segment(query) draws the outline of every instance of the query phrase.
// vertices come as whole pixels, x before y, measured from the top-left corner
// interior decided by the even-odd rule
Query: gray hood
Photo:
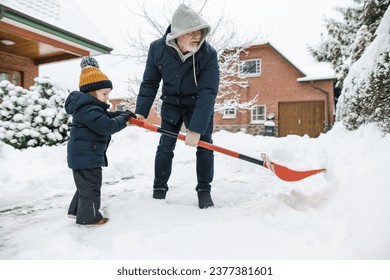
[[[212,27],[204,20],[199,16],[199,14],[186,5],[181,3],[174,13],[172,19],[171,28],[171,32],[167,34],[166,41],[167,45],[175,48],[180,52],[176,43],[175,39],[187,33],[199,30],[202,30],[202,36],[196,52],[201,46],[210,32]]]

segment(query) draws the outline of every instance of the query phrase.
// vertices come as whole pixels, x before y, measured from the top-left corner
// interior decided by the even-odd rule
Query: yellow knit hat
[[[98,63],[93,57],[83,57],[83,58],[80,64],[81,68],[82,68],[80,76],[80,81],[79,83],[80,91],[87,93],[93,91],[101,89],[108,88],[112,89],[113,87],[112,83],[105,74],[100,71]]]

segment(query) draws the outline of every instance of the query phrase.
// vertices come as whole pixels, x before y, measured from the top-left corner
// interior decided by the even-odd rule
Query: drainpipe
[[[312,87],[327,95],[327,116],[328,114],[327,123],[327,131],[330,130],[331,125],[330,124],[330,117],[331,112],[330,109],[330,93],[314,85],[313,79],[312,81],[311,79],[310,83]]]
[[[0,20],[4,17],[5,11],[5,7],[1,6],[0,7]]]

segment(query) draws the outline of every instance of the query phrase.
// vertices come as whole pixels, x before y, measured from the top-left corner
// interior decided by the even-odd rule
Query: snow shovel
[[[199,141],[198,146],[211,150],[218,152],[256,164],[269,169],[279,178],[285,181],[293,182],[301,180],[305,178],[325,171],[325,169],[318,169],[302,171],[296,171],[270,161],[267,155],[262,154],[262,160],[254,158],[232,151],[203,141]],[[158,126],[151,124],[135,118],[130,118],[129,120],[131,123],[149,130],[152,131],[157,132],[170,137],[176,138],[180,140],[185,141],[185,135],[179,134],[174,133],[163,129]]]

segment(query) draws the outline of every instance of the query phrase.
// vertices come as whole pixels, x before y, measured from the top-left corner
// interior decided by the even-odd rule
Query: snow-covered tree
[[[258,34],[253,39],[243,38],[233,25],[233,21],[225,15],[222,10],[217,14],[207,15],[207,7],[212,1],[205,0],[199,1],[189,1],[167,0],[157,12],[155,6],[148,6],[148,3],[144,1],[137,2],[137,4],[130,8],[130,12],[135,16],[142,18],[146,23],[139,32],[130,31],[126,39],[131,51],[126,54],[120,54],[124,57],[135,60],[140,63],[145,64],[150,42],[163,36],[172,19],[166,15],[172,15],[174,11],[180,3],[185,3],[196,11],[209,22],[212,28],[207,40],[217,51],[219,55],[220,67],[220,92],[217,98],[215,108],[217,112],[223,112],[223,110],[233,107],[239,109],[250,109],[257,99],[246,101],[242,101],[238,87],[247,87],[247,81],[244,79],[237,79],[238,69],[238,65],[240,61],[240,54],[243,50],[242,46],[252,43]],[[133,77],[129,79],[129,90],[132,96],[126,102],[125,106],[130,109],[132,104],[138,93],[138,88],[141,81],[140,77]],[[233,53],[224,51],[228,49],[236,49]],[[150,32],[144,32],[148,25]],[[225,102],[225,100],[234,100],[234,102]],[[235,74],[237,78],[233,78]]]
[[[353,130],[366,123],[377,123],[381,130],[386,133],[390,133],[390,8],[388,8],[375,34],[375,39],[366,50],[360,58],[351,68],[350,72],[345,80],[345,84],[337,106],[336,121],[342,121],[347,128]]]
[[[245,48],[234,48],[232,49],[223,51],[219,56],[220,79],[219,92],[216,100],[215,111],[221,113],[228,109],[236,109],[241,110],[250,109],[256,104],[257,98],[244,102],[242,101],[241,96],[239,92],[240,88],[245,88],[249,86],[248,80],[244,78],[240,78],[239,71],[240,56],[245,53]]]
[[[50,146],[62,143],[68,139],[68,133],[70,120],[63,107],[68,91],[58,87],[54,82],[47,78],[39,77],[34,80],[35,84],[28,90],[12,84],[8,81],[1,81],[0,86],[0,97],[2,101],[0,105],[0,140],[18,149],[22,149],[46,145]]]
[[[325,18],[327,33],[318,46],[309,46],[309,50],[314,57],[319,61],[326,61],[331,63],[336,73],[337,77],[336,90],[340,91],[343,86],[344,80],[347,75],[352,64],[359,59],[362,54],[367,47],[375,38],[375,32],[383,15],[390,4],[390,0],[353,0],[351,7],[338,7],[334,10],[340,14],[341,19],[329,18]]]

